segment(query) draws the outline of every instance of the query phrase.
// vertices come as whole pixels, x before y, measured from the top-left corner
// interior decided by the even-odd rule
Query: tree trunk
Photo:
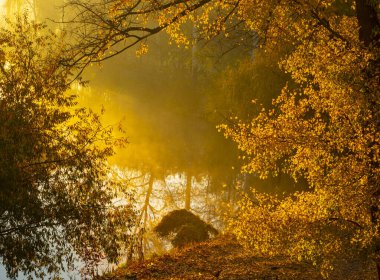
[[[155,177],[151,172],[149,179],[148,186],[143,207],[142,207],[140,215],[136,223],[136,226],[134,230],[132,242],[129,249],[128,256],[128,262],[133,261],[133,255],[137,253],[138,257],[140,261],[144,259],[144,250],[143,235],[146,224],[148,217],[148,213],[150,202],[150,198],[153,190],[153,186]]]
[[[185,208],[186,210],[190,210],[191,208],[191,196],[192,180],[192,176],[189,172],[187,173],[186,182],[185,200]]]
[[[379,28],[379,20],[377,16],[377,13],[375,5],[371,4],[369,0],[356,0],[356,9],[357,17],[359,25],[359,38],[367,47],[372,43],[379,44],[378,39],[379,41],[380,36],[374,32],[376,28]]]
[[[38,15],[37,4],[37,0],[33,0],[33,6],[34,20],[37,21],[39,14]],[[42,20],[44,19],[39,19]]]
[[[359,27],[359,39],[368,47],[372,46],[374,47],[378,47],[380,43],[380,33],[378,32],[380,27],[376,4],[369,1],[371,0],[356,0],[356,10]],[[380,194],[380,190],[378,186],[378,177],[373,174],[369,179],[369,184],[376,189],[376,185],[378,190],[373,193],[373,203],[370,208],[371,220],[375,227],[379,228],[379,207],[378,203]],[[377,102],[378,96],[370,93],[368,97],[371,110],[376,122],[379,123],[379,115]],[[379,73],[379,59],[371,62],[366,73],[369,79],[375,78]],[[376,263],[378,278],[380,280],[380,246],[376,245],[375,251],[377,255],[376,255],[374,260]],[[379,161],[374,159],[371,163],[371,169],[376,170],[379,165]],[[378,239],[376,243],[380,243]]]
[[[198,47],[198,43],[199,37],[197,28],[194,23],[192,30],[192,59],[191,68],[192,82],[196,85],[199,68],[198,60],[197,57]]]
[[[146,195],[146,196],[143,208],[142,215],[144,215],[144,226],[145,228],[146,224],[148,216],[148,210],[150,202],[150,198],[153,190],[153,186],[155,178],[153,174],[151,173],[148,184],[148,189]]]

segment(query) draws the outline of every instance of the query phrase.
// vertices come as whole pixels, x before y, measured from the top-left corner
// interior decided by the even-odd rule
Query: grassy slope
[[[207,242],[201,243],[158,257],[138,263],[133,264],[127,268],[119,268],[114,272],[100,278],[100,280],[151,279],[231,279],[260,279],[264,280],[277,279],[299,279],[305,280],[322,279],[319,273],[311,265],[295,263],[285,259],[265,259],[252,256],[245,252],[241,246],[231,238],[225,236],[221,236]],[[362,267],[352,266],[342,272],[337,270],[333,279],[355,279],[368,280],[377,279],[374,274],[374,270],[364,271]]]

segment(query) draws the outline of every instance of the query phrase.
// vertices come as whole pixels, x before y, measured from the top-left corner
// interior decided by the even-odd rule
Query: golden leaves
[[[144,43],[141,43],[136,51],[136,56],[139,57],[148,53],[148,45]]]
[[[375,89],[364,74],[374,54],[373,50],[363,48],[358,40],[357,18],[333,14],[332,1],[321,1],[322,9],[318,9],[311,3],[302,2],[292,6],[286,0],[281,4],[261,1],[243,2],[241,16],[258,20],[248,26],[253,29],[266,27],[270,34],[265,34],[270,41],[268,50],[284,36],[291,38],[293,45],[287,57],[280,62],[282,69],[291,75],[295,85],[284,88],[273,102],[274,110],[262,111],[249,122],[239,122],[233,126],[220,126],[226,136],[232,139],[247,156],[244,172],[254,173],[263,178],[283,172],[291,174],[295,179],[302,177],[306,178],[311,188],[310,192],[298,193],[282,200],[253,192],[253,200],[246,198],[242,199],[237,220],[231,221],[230,228],[241,241],[255,252],[266,255],[286,254],[296,259],[312,261],[325,271],[333,267],[327,257],[356,253],[351,244],[370,251],[371,242],[379,236],[378,225],[372,222],[369,209],[373,202],[372,196],[375,186],[369,182],[371,176],[379,177],[378,158],[380,147],[378,122],[373,112],[380,109],[370,104],[368,95]],[[273,16],[265,27],[269,14]]]

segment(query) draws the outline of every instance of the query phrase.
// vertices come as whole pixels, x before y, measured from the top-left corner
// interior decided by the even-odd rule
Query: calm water
[[[80,280],[80,277],[78,272],[72,272],[70,273],[62,273],[61,276],[64,280]],[[0,280],[9,280],[11,279],[6,276],[6,271],[4,266],[1,263],[0,266]],[[20,276],[16,279],[19,280],[25,280],[27,279],[26,276]]]

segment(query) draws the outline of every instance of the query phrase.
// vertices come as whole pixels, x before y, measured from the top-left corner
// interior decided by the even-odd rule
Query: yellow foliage
[[[242,1],[240,15],[248,20],[248,27],[266,33],[267,44],[266,48],[269,52],[274,45],[290,40],[295,47],[280,63],[280,67],[292,76],[295,86],[286,86],[273,102],[274,109],[261,111],[250,123],[240,121],[236,126],[220,125],[226,136],[234,140],[247,157],[244,171],[257,174],[263,178],[283,172],[291,174],[295,179],[305,177],[310,185],[310,191],[296,194],[283,200],[273,197],[254,193],[255,202],[246,197],[241,202],[237,219],[231,221],[230,228],[243,243],[255,252],[269,256],[285,254],[297,260],[306,260],[319,265],[324,272],[332,267],[334,257],[354,255],[364,250],[367,256],[378,258],[375,244],[379,241],[378,212],[371,211],[379,206],[378,190],[380,141],[379,136],[379,92],[376,74],[368,74],[369,65],[377,59],[378,49],[365,47],[359,40],[357,18],[335,13],[332,7],[335,1],[319,1],[321,6],[315,6],[313,1],[280,1]]]
[[[278,62],[282,70],[291,75],[292,80],[273,101],[273,107],[260,110],[251,121],[239,121],[236,126],[222,125],[218,127],[230,138],[235,141],[241,151],[245,153],[244,171],[264,178],[284,172],[292,175],[294,179],[305,178],[310,186],[310,191],[296,194],[283,200],[254,193],[256,202],[246,198],[241,201],[238,218],[231,222],[231,229],[237,237],[255,252],[268,255],[285,254],[297,260],[308,260],[320,266],[324,273],[332,267],[332,259],[340,255],[347,256],[364,251],[368,257],[380,258],[376,246],[379,242],[379,228],[380,132],[378,51],[377,42],[371,46],[358,40],[360,23],[355,15],[355,1],[319,0],[283,0],[236,0],[230,1],[216,0],[160,1],[147,0],[139,1],[112,0],[106,16],[94,24],[96,30],[104,24],[110,27],[110,34],[99,39],[104,45],[97,53],[105,52],[123,40],[133,40],[115,52],[121,52],[163,29],[167,31],[174,43],[188,45],[192,42],[181,28],[189,22],[193,23],[193,35],[209,38],[221,33],[228,38],[230,33],[236,30],[259,34],[263,51],[269,53],[283,49],[288,52]],[[91,45],[89,57],[94,52]]]

